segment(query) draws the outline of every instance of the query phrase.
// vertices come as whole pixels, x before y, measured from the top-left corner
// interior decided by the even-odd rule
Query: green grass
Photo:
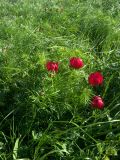
[[[79,160],[119,160],[120,154],[120,64],[120,4],[119,0],[59,0],[1,0],[0,3],[0,160]],[[88,77],[90,72],[101,71],[104,77],[104,82],[102,86],[93,88],[88,83]],[[100,95],[104,98],[105,106],[103,110],[92,109],[90,104],[93,95]],[[69,59],[74,56],[77,56],[83,59],[85,66],[79,70],[69,69]],[[56,61],[60,62],[58,73],[53,76],[46,70],[45,65],[48,60]]]

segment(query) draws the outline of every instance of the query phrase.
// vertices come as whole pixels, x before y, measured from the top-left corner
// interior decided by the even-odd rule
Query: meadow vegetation
[[[120,1],[118,0],[0,0],[0,160],[90,160],[119,160],[120,154]],[[88,82],[88,78],[90,74],[97,71],[101,72],[104,78],[103,84],[98,86],[91,86]],[[101,96],[104,101],[104,109],[99,109],[91,107],[91,100],[94,95]],[[79,57],[83,60],[84,66],[79,69],[74,69],[69,66],[69,61],[71,57]],[[47,71],[46,64],[49,61],[59,62],[59,68],[57,73]]]

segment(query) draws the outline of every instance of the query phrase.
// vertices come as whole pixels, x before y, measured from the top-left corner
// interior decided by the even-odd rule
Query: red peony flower
[[[49,62],[46,63],[46,67],[48,71],[50,71],[57,72],[58,70],[58,62],[47,61]]]
[[[99,85],[103,83],[103,77],[101,73],[99,72],[93,72],[95,73],[91,73],[88,78],[88,81],[90,85],[94,86]]]
[[[72,57],[71,59],[70,57],[70,67],[77,69],[82,68],[84,65],[83,61],[82,60],[82,59],[76,57]]]
[[[99,96],[94,96],[92,100],[91,104],[94,108],[103,109],[104,108],[104,104],[103,99]]]

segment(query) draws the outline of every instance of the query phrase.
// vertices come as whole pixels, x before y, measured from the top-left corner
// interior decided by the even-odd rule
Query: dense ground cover
[[[30,0],[0,0],[0,160],[14,160],[18,159],[25,160],[27,158],[31,160],[111,160],[119,160],[120,154],[120,4],[119,0]],[[104,80],[100,85],[94,86],[89,84],[88,78],[92,72],[100,72],[103,76]],[[104,103],[103,109],[100,109],[91,107],[91,102],[94,96],[100,96]],[[84,65],[77,69],[70,67],[69,61],[73,57],[77,57],[83,60]],[[57,72],[53,72],[46,68],[47,61],[58,62],[58,67]]]

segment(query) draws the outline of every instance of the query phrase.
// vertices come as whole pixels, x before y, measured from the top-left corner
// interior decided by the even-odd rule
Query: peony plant
[[[88,83],[89,85],[94,87],[97,86],[102,85],[103,83],[103,79],[104,81],[103,74],[102,76],[101,72],[98,71],[96,72],[89,73],[91,74],[88,76]],[[82,59],[78,57],[71,57],[69,60],[69,66],[74,69],[78,69],[76,70],[83,68],[84,64],[83,59]],[[94,96],[91,101],[91,106],[94,108],[99,109],[103,109],[104,107],[104,103],[103,99],[99,96]],[[46,69],[49,71],[54,72],[58,72],[59,64],[58,66],[59,62],[48,61],[46,64]]]

